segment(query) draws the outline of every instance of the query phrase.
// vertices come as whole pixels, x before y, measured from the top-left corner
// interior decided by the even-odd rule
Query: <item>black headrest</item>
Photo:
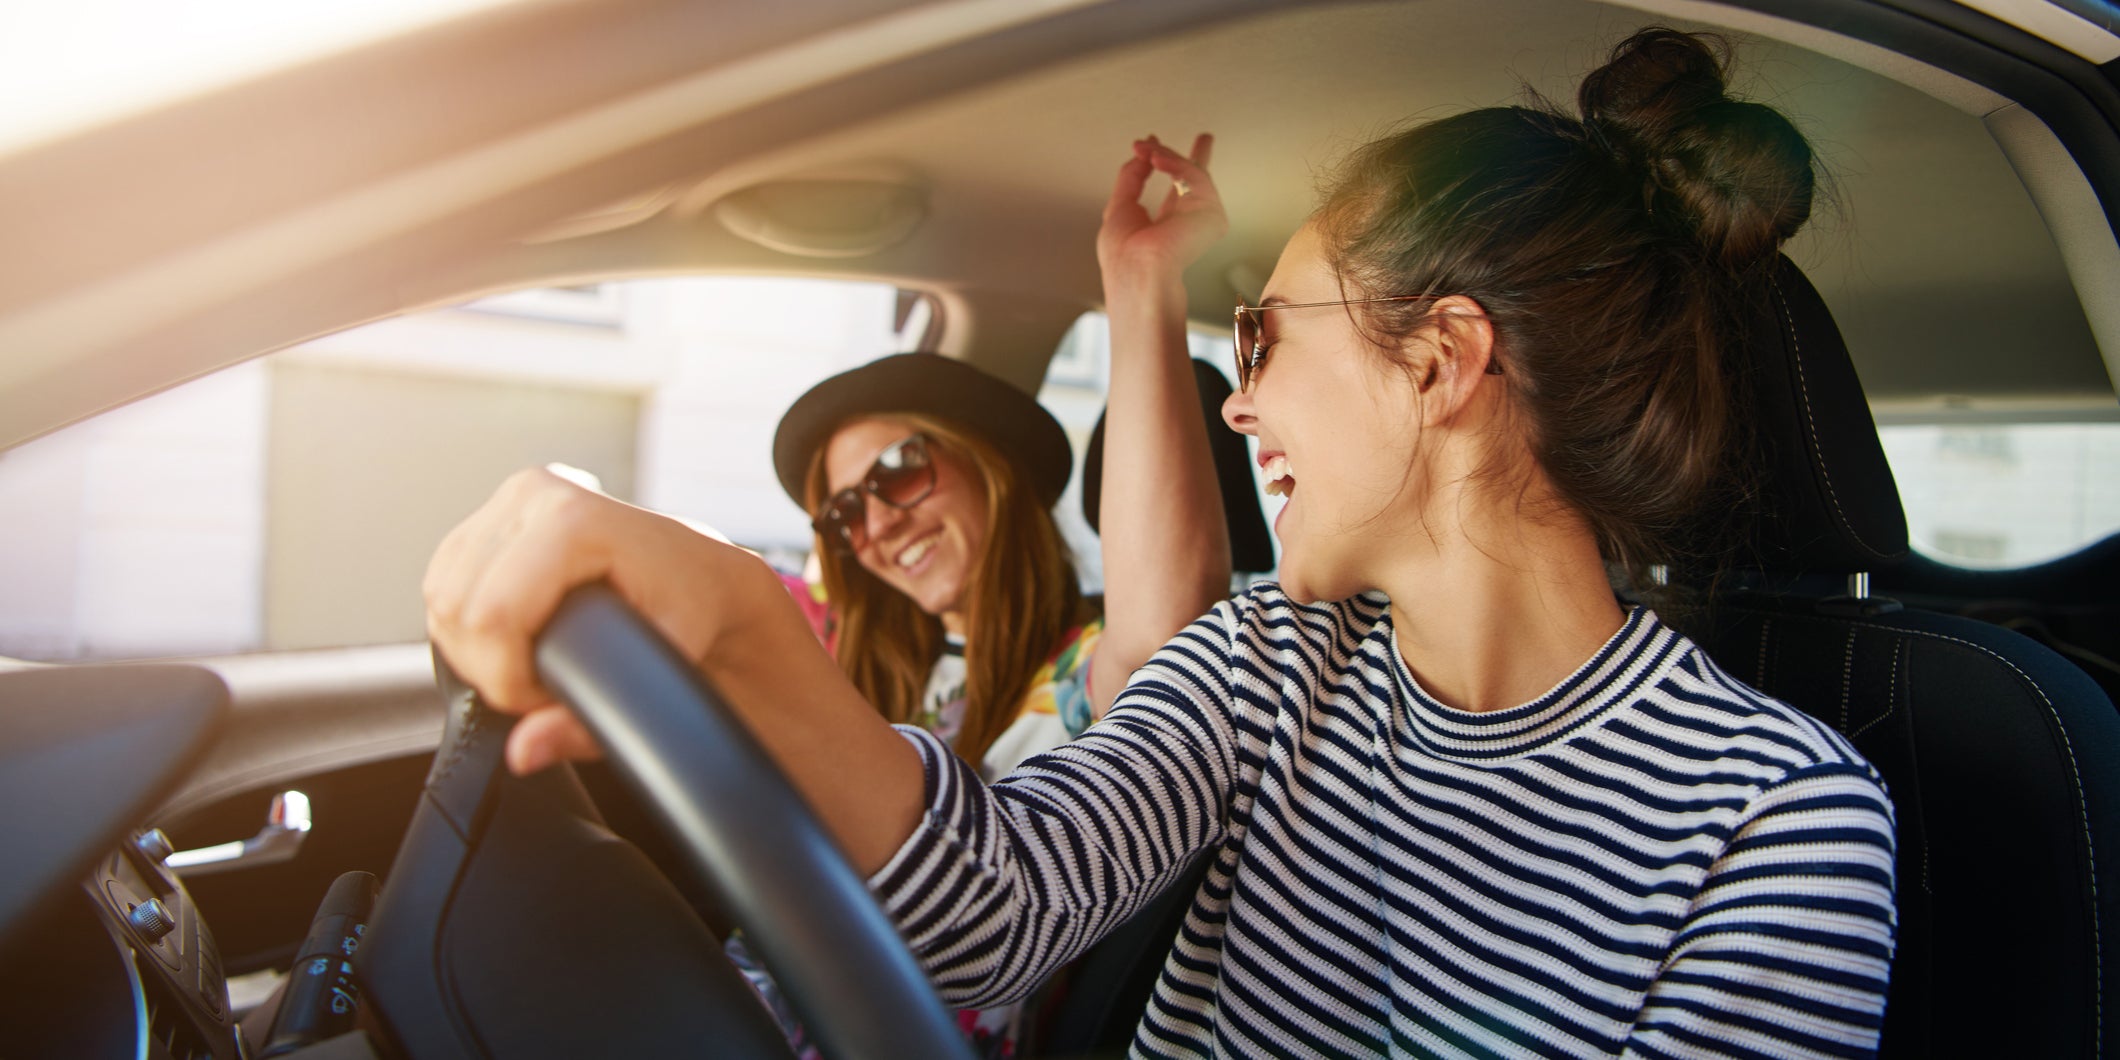
[[[1273,570],[1277,562],[1261,507],[1249,449],[1244,436],[1229,429],[1221,418],[1221,407],[1233,390],[1224,376],[1208,363],[1195,359],[1192,363],[1229,531],[1234,571],[1257,573]],[[1092,529],[1099,529],[1102,457],[1105,429],[1104,415],[1099,415],[1083,460],[1082,512]]]
[[[1821,296],[1795,264],[1782,256],[1763,303],[1756,307],[1743,351],[1760,459],[1761,488],[1752,555],[1740,560],[1779,573],[1842,573],[1871,571],[1907,553],[1907,529],[1900,499],[1859,380],[1838,329]]]

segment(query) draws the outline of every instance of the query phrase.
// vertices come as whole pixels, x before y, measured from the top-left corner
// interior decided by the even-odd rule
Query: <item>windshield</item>
[[[412,642],[425,637],[419,591],[426,562],[444,533],[517,469],[557,462],[583,470],[611,495],[707,525],[787,571],[800,571],[812,539],[807,515],[784,495],[771,469],[770,442],[780,414],[807,386],[846,367],[920,344],[934,317],[926,297],[881,283],[715,277],[654,279],[532,290],[369,324],[225,370],[0,453],[0,604],[0,656],[48,661],[155,657]]]

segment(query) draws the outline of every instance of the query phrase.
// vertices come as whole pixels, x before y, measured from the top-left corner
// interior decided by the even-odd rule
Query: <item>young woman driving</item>
[[[1810,211],[1810,149],[1778,112],[1725,96],[1721,52],[1701,37],[1645,30],[1581,85],[1577,117],[1546,107],[1494,107],[1425,123],[1361,149],[1284,252],[1259,306],[1237,311],[1242,390],[1224,408],[1231,426],[1257,437],[1266,477],[1291,500],[1280,516],[1281,580],[1218,605],[1157,652],[1092,730],[989,786],[923,730],[885,728],[825,659],[772,578],[731,550],[710,549],[634,511],[548,487],[511,486],[446,541],[429,575],[430,624],[440,648],[496,705],[525,714],[509,743],[515,769],[594,750],[584,731],[533,682],[528,641],[567,586],[606,577],[721,686],[829,823],[952,1002],[1018,997],[1204,855],[1213,859],[1135,1038],[1137,1055],[1861,1055],[1875,1050],[1893,941],[1891,809],[1876,774],[1829,728],[1736,682],[1650,610],[1616,601],[1606,565],[1633,570],[1669,554],[1668,537],[1729,483],[1737,413],[1722,358],[1751,285]],[[1155,163],[1205,194],[1207,175],[1159,153]]]

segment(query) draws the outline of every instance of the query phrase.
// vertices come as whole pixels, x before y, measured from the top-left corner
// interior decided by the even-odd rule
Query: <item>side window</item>
[[[1091,433],[1104,408],[1109,385],[1110,344],[1108,319],[1102,312],[1089,312],[1078,318],[1055,351],[1038,398],[1059,419],[1068,432],[1076,455],[1076,470],[1056,510],[1056,518],[1076,554],[1078,570],[1087,592],[1103,592],[1103,575],[1097,535],[1089,528],[1082,512],[1083,461]],[[1190,355],[1211,365],[1228,380],[1232,370],[1228,334],[1193,331],[1188,334]],[[1265,495],[1256,477],[1252,477],[1269,525],[1284,499]],[[1237,572],[1239,584],[1270,572]],[[1217,421],[1208,425],[1211,431],[1225,431],[1229,428]]]
[[[800,569],[811,540],[807,516],[784,496],[770,467],[770,438],[781,410],[817,378],[920,342],[934,316],[927,298],[886,285],[780,279],[674,278],[527,291],[367,325],[231,368],[0,453],[0,617],[0,656],[44,660],[130,658],[404,642],[424,637],[418,583],[438,539],[515,469],[558,461],[589,471],[610,494],[707,524],[787,569]]]
[[[1940,562],[1967,568],[2014,568],[2057,559],[2120,530],[2120,422],[1886,423],[1879,425],[1880,438],[1899,488],[1914,550]]]

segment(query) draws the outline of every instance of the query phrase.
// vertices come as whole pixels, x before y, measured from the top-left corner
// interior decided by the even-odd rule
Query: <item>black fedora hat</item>
[[[804,480],[816,451],[846,422],[859,416],[912,413],[932,416],[962,427],[992,444],[1018,467],[1045,507],[1056,505],[1072,470],[1072,452],[1060,423],[1031,396],[1004,381],[963,362],[934,353],[918,352],[891,355],[825,379],[799,397],[782,417],[773,440],[773,463],[783,488],[798,505],[805,505]]]

